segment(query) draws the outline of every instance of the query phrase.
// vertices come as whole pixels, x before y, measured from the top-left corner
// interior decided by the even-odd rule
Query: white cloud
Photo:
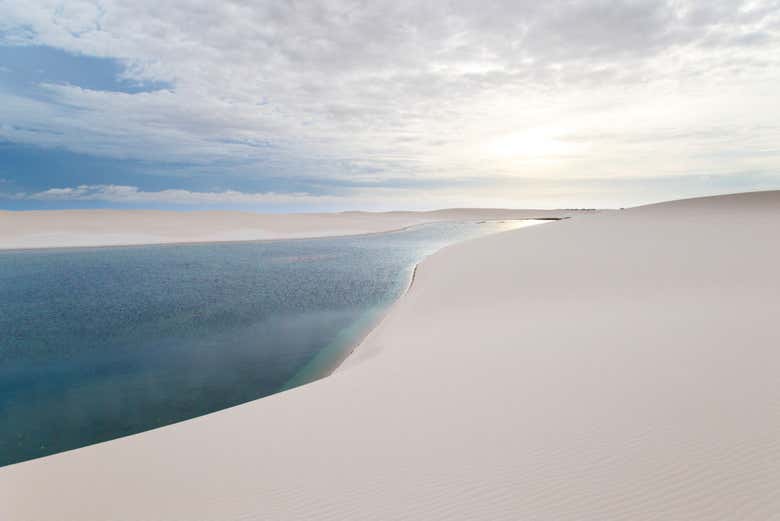
[[[227,161],[245,164],[248,175],[279,175],[358,179],[540,178],[645,177],[780,169],[780,111],[776,91],[780,78],[780,3],[776,1],[679,0],[540,2],[536,0],[492,2],[349,1],[256,3],[52,0],[0,2],[0,28],[19,42],[51,45],[71,52],[122,59],[130,79],[173,82],[172,90],[133,94],[91,91],[65,85],[44,85],[53,102],[0,93],[0,139],[68,148],[78,151],[146,160],[208,162]],[[527,137],[543,135],[551,128],[567,130],[553,140]]]
[[[343,200],[337,197],[312,195],[305,193],[248,193],[230,190],[219,192],[201,192],[177,189],[172,189],[157,191],[144,191],[135,186],[115,185],[81,185],[76,187],[55,188],[28,194],[17,194],[16,198],[43,201],[101,201],[119,203],[155,203],[191,205],[198,204],[238,204],[242,205],[253,204],[289,204],[312,203],[317,204]]]
[[[312,210],[343,209],[383,210],[392,208],[399,202],[409,209],[432,209],[445,207],[447,201],[457,200],[469,202],[468,196],[461,191],[446,189],[413,194],[401,189],[381,188],[370,190],[349,190],[339,195],[321,195],[305,193],[247,192],[228,190],[217,192],[205,192],[176,189],[153,191],[144,191],[135,186],[121,185],[81,185],[72,187],[59,187],[31,193],[21,192],[10,194],[0,192],[0,198],[47,202],[100,202],[136,206],[202,206],[225,207],[238,206],[249,209],[308,209]]]

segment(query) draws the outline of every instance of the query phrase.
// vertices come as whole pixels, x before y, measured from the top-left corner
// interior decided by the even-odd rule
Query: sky
[[[0,0],[0,209],[100,208],[235,209],[265,212],[416,209],[470,206],[528,208],[622,207],[683,197],[780,188],[780,0],[492,1],[226,1]]]

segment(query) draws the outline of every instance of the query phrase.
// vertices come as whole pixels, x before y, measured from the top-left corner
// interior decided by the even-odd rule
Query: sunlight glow
[[[485,153],[494,158],[507,159],[549,159],[562,156],[568,156],[582,152],[586,147],[581,143],[565,140],[566,133],[557,129],[533,129],[525,132],[508,134],[488,142],[484,147]]]

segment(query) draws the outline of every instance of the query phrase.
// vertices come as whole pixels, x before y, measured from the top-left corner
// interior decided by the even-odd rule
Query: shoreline
[[[376,316],[370,317],[369,324],[360,328],[360,333],[352,340],[348,342],[349,348],[343,351],[331,368],[315,377],[299,377],[299,374],[307,372],[308,365],[300,370],[298,374],[294,375],[276,394],[282,393],[317,381],[331,376],[342,368],[372,333],[373,331],[377,329],[397,305],[401,302],[412,286],[417,269],[423,259],[415,264],[405,288],[401,294],[391,302],[382,308],[383,310],[375,314]],[[301,383],[297,382],[301,379]]]
[[[221,244],[265,243],[283,241],[306,241],[313,240],[371,236],[405,231],[414,227],[430,223],[419,223],[398,228],[372,232],[362,232],[350,234],[330,235],[323,235],[307,237],[288,237],[261,239],[218,240],[169,242],[135,243],[74,246],[46,246],[23,248],[4,248],[0,245],[0,253],[7,252],[31,252],[73,250],[123,248],[146,247],[162,247],[189,246]]]
[[[399,305],[412,288],[418,268],[428,257],[457,244],[481,238],[476,237],[462,241],[458,241],[442,248],[424,257],[413,266],[405,288],[398,296],[385,306],[373,317],[369,317],[369,323],[360,328],[360,333],[356,335],[354,339],[348,342],[350,348],[343,351],[342,356],[338,356],[338,361],[333,364],[331,368],[315,377],[301,377],[297,374],[290,379],[276,394],[296,388],[330,376],[339,371],[349,359],[355,353],[371,334],[374,330],[378,328],[395,307]],[[563,220],[566,218],[547,218],[545,219],[515,219],[519,221],[542,221],[537,223],[530,224],[513,229],[492,233],[487,235],[495,235],[550,222]],[[451,222],[474,222],[478,224],[493,222],[505,222],[511,220],[503,220],[463,221],[447,221]],[[424,223],[417,225],[413,225],[401,230],[376,233],[391,233],[433,223]],[[307,369],[303,368],[299,373],[306,373]],[[303,383],[296,383],[301,379]]]
[[[775,369],[780,362],[775,311],[780,305],[780,281],[775,274],[780,252],[780,191],[674,201],[492,235],[448,246],[421,261],[412,290],[408,289],[344,365],[328,378],[225,410],[125,438],[0,468],[0,517],[11,521],[68,519],[117,521],[191,519],[401,520],[546,519],[653,520],[659,518],[706,520],[731,518],[762,521],[780,511],[780,475],[777,404],[780,396]]]
[[[113,247],[120,248],[140,246],[165,246],[301,240],[369,235],[399,231],[421,224],[462,220],[473,221],[489,221],[534,219],[543,220],[560,219],[586,212],[566,210],[454,209],[429,212],[410,212],[311,214],[250,214],[238,212],[210,212],[120,211],[106,210],[84,211],[16,212],[0,211],[0,251],[15,252]]]
[[[481,221],[459,220],[447,220],[420,222],[397,228],[371,232],[362,232],[334,235],[323,235],[307,237],[286,237],[262,239],[227,240],[219,240],[176,242],[137,243],[73,246],[46,246],[23,248],[5,248],[0,245],[0,253],[9,252],[35,252],[50,251],[96,249],[113,248],[156,247],[186,246],[220,244],[266,243],[284,241],[305,241],[327,239],[352,238],[368,237],[385,234],[403,232],[419,226],[441,223],[473,222],[477,224],[496,222],[519,221],[562,221],[571,217],[540,218],[532,217],[526,218],[490,219]]]

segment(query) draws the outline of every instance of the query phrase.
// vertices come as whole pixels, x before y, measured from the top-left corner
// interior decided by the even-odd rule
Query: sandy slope
[[[0,469],[0,519],[7,520],[454,520],[780,520],[780,332],[777,312],[780,306],[780,191],[676,202],[594,215],[505,233],[452,246],[421,264],[414,286],[339,372],[314,384],[174,426],[59,455]]]
[[[451,209],[428,212],[388,212],[382,213],[354,212],[311,214],[262,214],[222,211],[185,212],[128,210],[6,211],[0,211],[0,250],[8,249],[122,245],[255,240],[343,235],[388,231],[426,222],[465,219],[514,219],[571,215],[577,212],[533,210]]]

